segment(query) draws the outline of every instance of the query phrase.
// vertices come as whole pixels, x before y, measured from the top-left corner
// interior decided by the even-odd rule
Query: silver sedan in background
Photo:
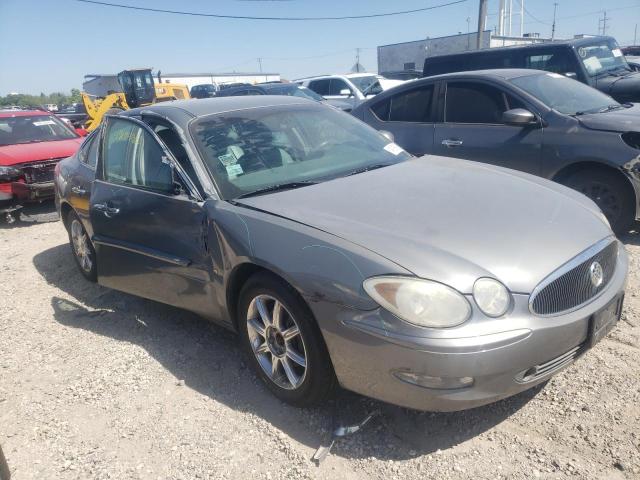
[[[104,285],[197,312],[239,333],[239,338],[256,372],[277,397],[294,405],[314,405],[326,399],[337,385],[395,404],[423,410],[450,411],[475,407],[515,394],[550,378],[596,344],[616,323],[621,311],[627,272],[627,256],[598,207],[586,197],[566,187],[524,173],[478,163],[435,156],[416,158],[355,118],[324,105],[294,97],[263,96],[177,101],[135,109],[108,118],[73,157],[61,162],[56,172],[57,203],[81,274]]]

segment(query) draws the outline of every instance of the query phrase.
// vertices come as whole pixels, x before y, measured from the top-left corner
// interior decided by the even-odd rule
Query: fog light
[[[474,381],[474,377],[442,377],[432,376],[406,371],[396,371],[392,374],[400,380],[412,384],[425,388],[446,390],[453,389],[467,388],[473,385]]]

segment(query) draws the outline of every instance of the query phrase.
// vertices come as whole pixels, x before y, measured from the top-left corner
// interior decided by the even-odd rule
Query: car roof
[[[498,54],[502,52],[506,52],[524,49],[545,49],[550,47],[565,46],[578,47],[591,44],[596,41],[615,41],[614,37],[604,36],[595,36],[576,39],[562,40],[557,40],[532,44],[522,44],[499,47],[485,48],[485,49],[454,53],[450,54],[435,55],[431,57],[427,57],[425,61],[427,63],[432,60],[436,61],[439,59],[454,56],[461,56],[483,54]]]
[[[14,117],[33,116],[51,116],[53,113],[41,110],[0,110],[0,118]]]
[[[220,113],[257,108],[302,104],[315,106],[318,102],[298,97],[263,95],[255,96],[228,96],[203,99],[196,99],[169,101],[125,111],[120,115],[127,116],[136,116],[146,112],[153,112],[165,116],[180,123],[187,121],[191,118]]]
[[[506,80],[510,80],[514,78],[544,74],[548,74],[552,72],[533,69],[528,69],[514,68],[512,69],[492,69],[456,72],[448,73],[415,79],[408,82],[404,82],[402,85],[408,84],[410,85],[414,85],[418,82],[425,82],[429,80],[435,81],[439,79],[444,79],[453,77],[460,78],[468,77],[469,78],[485,77],[496,78]]]

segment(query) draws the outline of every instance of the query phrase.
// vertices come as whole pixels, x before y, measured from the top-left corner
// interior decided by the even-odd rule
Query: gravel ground
[[[227,479],[338,478],[342,479],[507,478],[640,478],[640,299],[637,295],[640,279],[640,235],[629,235],[624,240],[631,257],[631,272],[623,317],[616,330],[580,360],[542,387],[489,406],[461,413],[440,414],[409,411],[343,392],[331,403],[319,409],[296,409],[276,401],[245,366],[233,335],[189,313],[90,284],[76,271],[62,224],[46,208],[29,214],[28,222],[0,229],[0,436],[0,441],[15,480],[35,478],[60,479]],[[382,413],[358,433],[337,443],[329,457],[318,467],[310,460],[316,448],[327,439],[333,423],[354,423],[376,408]]]

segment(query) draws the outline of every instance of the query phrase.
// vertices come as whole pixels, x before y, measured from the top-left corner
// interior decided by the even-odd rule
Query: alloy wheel
[[[71,224],[71,235],[74,251],[81,267],[87,273],[91,272],[93,264],[92,256],[87,235],[78,219],[74,219]]]
[[[303,382],[306,376],[307,368],[307,356],[304,341],[298,325],[294,317],[279,300],[271,296],[262,294],[253,298],[247,311],[247,329],[251,348],[261,368],[270,380],[283,389],[290,390],[298,388]]]

